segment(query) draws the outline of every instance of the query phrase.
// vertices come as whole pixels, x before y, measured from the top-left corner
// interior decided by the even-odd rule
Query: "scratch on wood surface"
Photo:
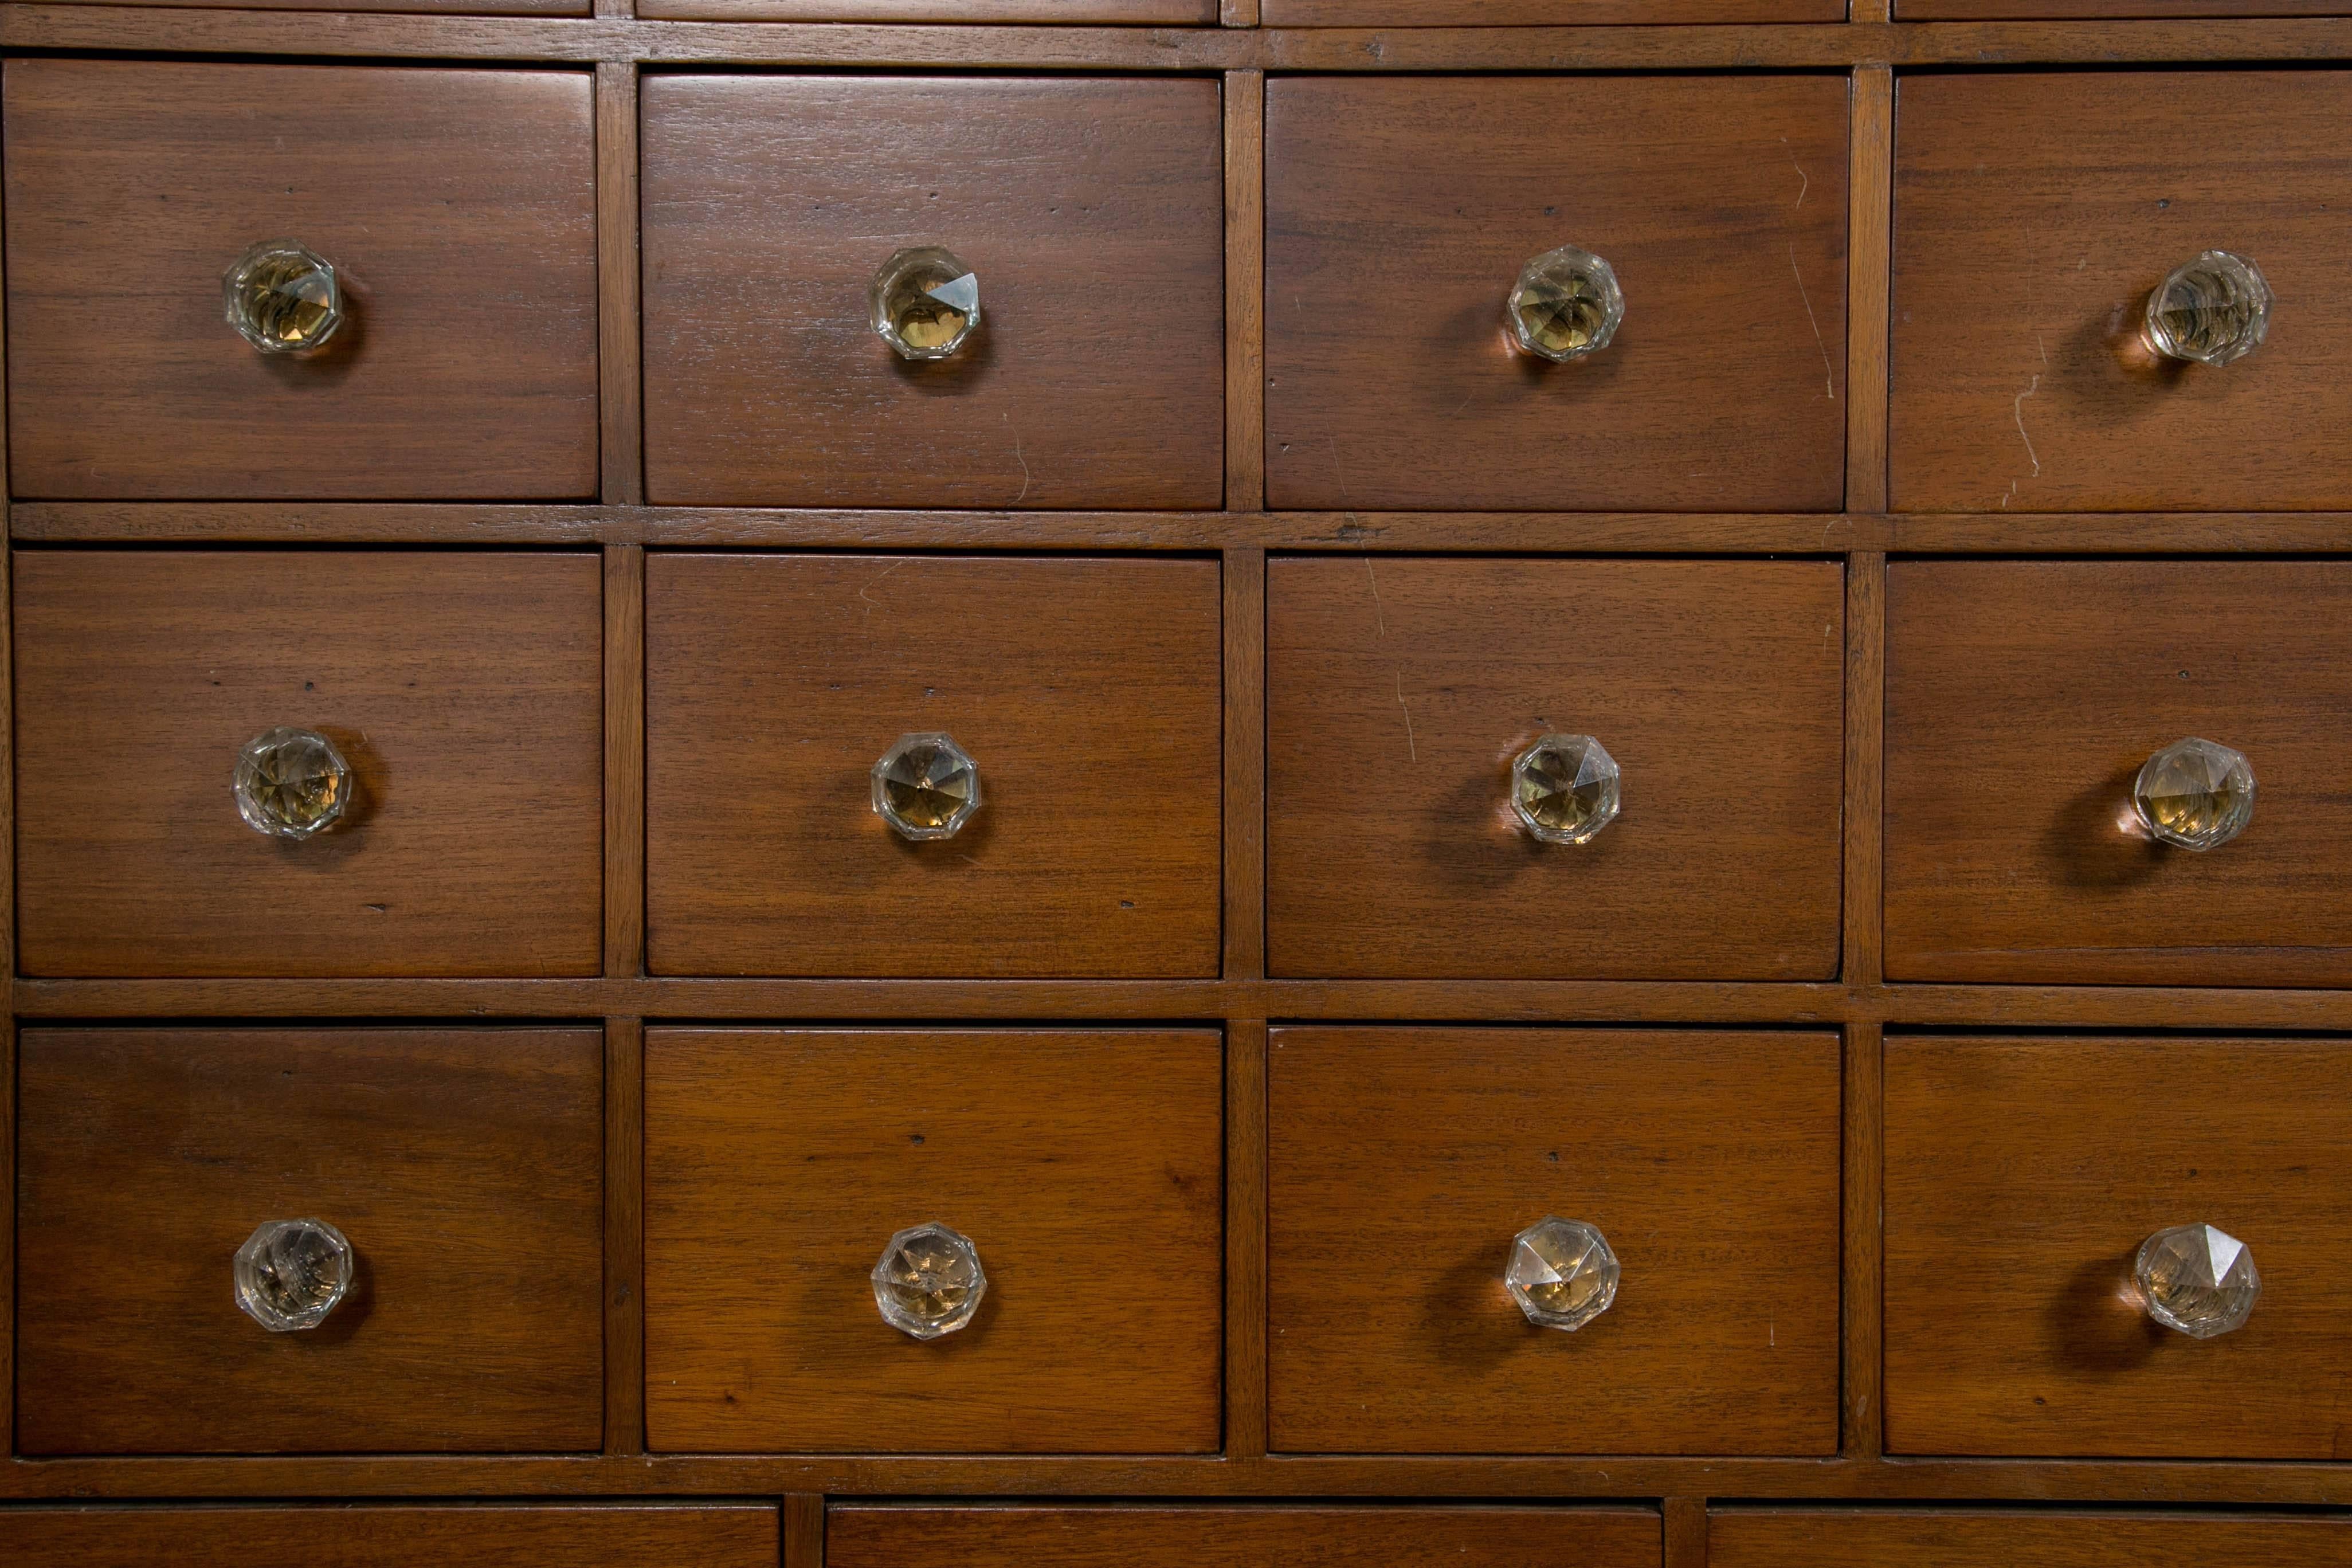
[[[2028,388],[2017,395],[2013,401],[2013,417],[2032,465],[2032,477],[2039,477],[2042,467],[2022,419],[2022,404],[2025,399],[2037,394],[2040,377],[2038,374],[2032,376]],[[2012,494],[2015,487],[2012,481]]]
[[[1408,742],[1409,759],[1417,765],[1417,749],[1410,710],[1402,688],[1402,670],[1395,672],[1397,701],[1403,715]]]
[[[1834,401],[1834,373],[1825,342],[1803,282],[1792,238],[1789,245],[1789,255],[1792,270],[1808,319],[1812,328],[1824,366],[1826,396]]]
[[[869,606],[863,614],[869,618],[874,607],[879,607],[880,602],[873,598],[868,590],[908,563],[904,557],[890,565],[861,585],[856,595]]]
[[[1366,567],[1375,613],[1377,636],[1385,639],[1385,624],[1372,557],[1366,552],[1361,554]]]
[[[1024,484],[1012,504],[1018,506],[1033,484],[1033,477],[1029,467],[1026,463],[1018,432],[1012,431],[1016,461],[1020,464],[1024,476]],[[1009,428],[1009,412],[1003,416]]]
[[[1801,207],[1810,186],[1809,177],[1791,152],[1790,156],[1791,166],[1800,176],[1801,187],[1792,207],[1792,212]],[[1788,145],[1789,139],[1784,136],[1780,139],[1784,146]]]

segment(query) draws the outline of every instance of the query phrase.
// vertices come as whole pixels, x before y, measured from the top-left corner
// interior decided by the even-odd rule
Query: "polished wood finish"
[[[590,79],[577,71],[406,70],[281,65],[15,58],[5,68],[10,479],[17,494],[73,498],[555,499],[593,497],[597,488],[597,284]],[[223,321],[222,273],[252,244],[295,237],[337,265],[350,300],[348,321],[315,355],[262,356]],[[272,24],[299,38],[308,24],[280,17]]]
[[[407,1568],[428,1561],[438,1568],[514,1568],[520,1564],[564,1564],[568,1568],[638,1568],[656,1563],[693,1563],[700,1568],[770,1568],[777,1562],[778,1518],[773,1506],[699,1502],[660,1506],[376,1506],[354,1508],[47,1509],[0,1512],[0,1550],[42,1568],[144,1568],[165,1561],[184,1568],[247,1568],[260,1542],[299,1543],[304,1560],[338,1568]]]
[[[1224,505],[1230,511],[1261,511],[1265,503],[1265,85],[1262,71],[1230,72],[1223,81],[1224,147],[1225,477]]]
[[[1218,20],[1217,0],[638,0],[637,14],[646,17],[726,21],[939,23],[1167,25],[1213,26]]]
[[[2032,1564],[2034,1568],[2108,1568],[2118,1563],[2162,1561],[2228,1562],[2253,1568],[2337,1568],[2352,1563],[2352,1525],[2343,1519],[2262,1517],[2239,1514],[2059,1513],[1729,1510],[1711,1515],[1708,1562],[1712,1568],[1980,1568],[1989,1563]]]
[[[27,1455],[593,1449],[600,1441],[600,1045],[594,1029],[29,1029],[20,1037],[16,1447]],[[351,1294],[317,1330],[272,1334],[247,1318],[232,1299],[233,1255],[264,1220],[322,1217],[351,1238],[359,1268]]]
[[[1223,492],[1222,141],[1217,85],[1212,81],[783,76],[652,76],[642,84],[647,493],[656,502],[809,505],[1215,508]],[[956,357],[929,364],[902,361],[871,330],[866,294],[879,267],[901,246],[948,244],[981,278],[982,326]]]
[[[1833,23],[1844,21],[1847,8],[1840,0],[1263,0],[1266,25],[1288,27],[1468,27],[1792,23]]]
[[[2238,16],[2314,17],[2342,15],[2346,8],[2343,0],[1897,0],[1895,8],[1904,21],[2038,19],[2098,21],[2127,19]]]
[[[1269,1449],[1266,1425],[1267,1247],[1265,1230],[1268,1142],[1268,1028],[1262,1020],[1234,1020],[1226,1030],[1225,1214],[1225,1268],[1224,1454],[1245,1460],[1263,1458]]]
[[[1887,348],[1895,119],[1893,72],[1882,65],[1859,68],[1853,76],[1848,175],[1848,297],[1845,507],[1851,511],[1879,514],[1886,510],[1888,420]]]
[[[1844,489],[1847,85],[1835,78],[1545,78],[1377,80],[1280,78],[1267,83],[1266,455],[1268,503],[1282,508],[1832,510]],[[1562,366],[1513,355],[1500,323],[1504,299],[1530,257],[1570,242],[1604,256],[1626,294],[1625,321],[1611,346],[1589,359]]]
[[[597,247],[599,272],[599,355],[601,497],[606,503],[636,504],[644,501],[639,216],[638,69],[634,62],[607,61],[598,64],[594,88]]]
[[[615,1017],[605,1020],[603,1039],[604,1090],[603,1167],[604,1342],[604,1453],[619,1457],[645,1452],[644,1291],[644,1024],[638,1017]]]
[[[1839,1070],[1835,1040],[1827,1035],[1399,1028],[1369,1026],[1274,1030],[1270,1062],[1268,1270],[1271,1444],[1278,1452],[1831,1454],[1837,1447]],[[1585,1220],[1608,1237],[1624,1271],[1615,1305],[1574,1334],[1531,1326],[1501,1283],[1515,1235],[1549,1215]]]
[[[864,1031],[661,1028],[647,1030],[646,1068],[647,1425],[650,1447],[664,1452],[808,1451],[1142,1453],[1213,1451],[1219,1440],[1223,1105],[1220,1040],[1208,1030]],[[927,1344],[902,1334],[880,1318],[867,1276],[894,1232],[938,1219],[974,1240],[990,1284],[969,1327]]]
[[[593,556],[411,552],[362,553],[22,552],[15,559],[22,965],[31,974],[353,975],[593,974],[601,946],[599,573]],[[230,789],[239,747],[278,723],[314,728],[335,741],[354,773],[348,820],[300,844],[263,837],[241,822]]]

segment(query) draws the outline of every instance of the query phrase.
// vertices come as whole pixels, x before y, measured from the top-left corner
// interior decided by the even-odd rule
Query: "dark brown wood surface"
[[[0,1551],[41,1568],[147,1568],[166,1561],[182,1568],[249,1568],[258,1552],[294,1552],[314,1568],[506,1568],[561,1564],[568,1568],[643,1568],[655,1563],[695,1563],[699,1568],[772,1568],[777,1561],[777,1514],[771,1505],[695,1502],[663,1506],[376,1506],[321,1508],[45,1509],[0,1512]]]
[[[2098,21],[2200,17],[2315,17],[2343,15],[2344,0],[1897,0],[1894,9],[1901,21],[1911,22],[2060,19]]]
[[[1216,0],[640,0],[635,11],[640,16],[728,21],[1011,24],[1214,25],[1218,20]]]
[[[1906,77],[1900,89],[1892,310],[1892,500],[1910,510],[2055,510],[2336,508],[2352,497],[2352,449],[2335,438],[2352,405],[2352,294],[2338,287],[2352,152],[2340,132],[2352,111],[2352,79],[2336,72],[2231,71]],[[2245,254],[2262,268],[2279,299],[2268,341],[2250,356],[2222,368],[2157,361],[2137,338],[2146,298],[2171,268],[2212,247]]]
[[[1218,971],[1220,828],[1219,589],[1214,563],[1195,561],[890,556],[656,555],[647,563],[649,954],[656,973],[908,975],[1211,975]],[[902,841],[870,808],[870,767],[903,733],[948,731],[978,763],[984,804],[954,838],[924,843]]]
[[[2352,1562],[2352,1524],[2340,1518],[2280,1518],[2223,1513],[2024,1513],[1889,1510],[1717,1510],[1710,1518],[1707,1563],[1713,1568],[1984,1568],[1989,1563],[2031,1564],[2032,1568],[2105,1568],[2133,1562],[2224,1562],[2250,1568],[2338,1568]]]
[[[2352,847],[2352,823],[2341,810],[2352,745],[2341,717],[2352,704],[2352,563],[2315,562],[1899,562],[1888,571],[1885,904],[1887,973],[1897,980],[2228,984],[2344,984],[2352,980],[2352,886],[2338,873]],[[2175,850],[2141,837],[2130,805],[2136,773],[2153,751],[2189,735],[2215,740],[2246,753],[2258,783],[2253,822],[2237,840],[2203,853]]]
[[[421,70],[190,62],[11,59],[5,72],[10,476],[16,494],[61,497],[446,499],[590,498],[597,491],[597,310],[590,78],[579,71]],[[223,321],[222,274],[250,245],[279,237],[304,243],[339,267],[351,301],[344,327],[315,355],[262,356]],[[284,16],[276,25],[299,38],[310,24]]]
[[[1365,1027],[1276,1028],[1270,1056],[1268,1246],[1271,1447],[1282,1452],[1829,1454],[1838,1439],[1839,1057],[1828,1035]],[[1516,1234],[1549,1215],[1598,1226],[1619,1256],[1623,1278],[1613,1307],[1573,1334],[1528,1323],[1502,1281]]]
[[[646,450],[648,497],[658,503],[1028,507],[1216,507],[1223,492],[1222,150],[1218,86],[1211,80],[654,76],[642,87]],[[945,244],[979,275],[983,323],[959,355],[932,364],[902,361],[867,322],[867,289],[879,268],[902,246]]]
[[[1220,1040],[1213,1031],[740,1030],[650,1028],[646,1049],[646,1325],[648,1446],[656,1452],[1141,1453],[1212,1451],[1219,1443],[1223,1105]],[[894,1232],[936,1219],[972,1238],[990,1280],[976,1319],[965,1329],[928,1343],[906,1336],[881,1319],[867,1276]]]
[[[1822,980],[1837,966],[1843,658],[1841,577],[1832,563],[1405,559],[1281,558],[1268,566],[1268,928],[1275,974]],[[1522,831],[1507,807],[1512,759],[1548,730],[1595,735],[1623,770],[1622,816],[1586,845],[1543,845]]]
[[[1277,79],[1267,83],[1266,463],[1268,503],[1286,508],[1837,510],[1844,489],[1847,84],[1840,78]],[[1599,253],[1615,268],[1626,297],[1624,323],[1611,346],[1579,363],[1553,364],[1513,355],[1502,331],[1503,301],[1529,258],[1567,243]]]
[[[17,1449],[29,1455],[595,1449],[601,1440],[601,1045],[595,1029],[352,1029],[345,1028],[29,1029],[21,1037]],[[352,1292],[318,1329],[274,1334],[244,1316],[233,1299],[233,1256],[264,1221],[321,1218],[345,1233],[358,1258]]]
[[[1264,21],[1270,27],[1515,27],[1557,26],[1638,26],[1843,22],[1847,7],[1841,0],[1264,0]]]
[[[593,554],[138,552],[26,552],[16,556],[22,966],[35,974],[368,975],[593,974],[602,951],[600,571]],[[242,823],[230,787],[240,747],[267,729],[289,723],[333,739],[354,772],[347,820],[307,842],[271,839]]]

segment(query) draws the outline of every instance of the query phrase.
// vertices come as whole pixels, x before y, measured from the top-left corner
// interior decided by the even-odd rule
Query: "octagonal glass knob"
[[[345,319],[344,295],[335,267],[315,252],[292,240],[274,240],[254,246],[236,259],[223,277],[226,320],[251,346],[267,354],[299,353],[318,348],[331,339]]]
[[[239,816],[254,830],[276,837],[304,839],[332,827],[346,814],[352,793],[350,768],[336,746],[323,735],[310,730],[277,726],[254,738],[240,750],[232,784]]]
[[[2193,851],[2210,850],[2233,839],[2250,824],[2254,808],[2255,781],[2246,757],[2231,747],[2192,736],[2163,747],[2149,758],[2137,776],[2133,795],[2134,810],[2143,828],[2155,840]]]
[[[1539,1326],[1573,1332],[1593,1321],[1612,1305],[1620,1279],[1620,1263],[1601,1230],[1586,1222],[1548,1217],[1520,1232],[1515,1238],[1505,1276],[1507,1288],[1528,1320]]]
[[[2210,249],[2176,268],[2152,291],[2146,307],[2141,337],[2149,350],[2164,357],[2217,366],[2229,363],[2257,349],[2264,340],[2274,297],[2262,271],[2251,259],[2225,251]]]
[[[1616,276],[1608,261],[1577,247],[1566,246],[1537,256],[1526,265],[1507,298],[1504,318],[1510,342],[1521,353],[1555,362],[1573,362],[1607,347],[1622,321],[1625,302]]]
[[[987,1289],[987,1279],[973,1242],[946,1224],[932,1222],[895,1233],[870,1275],[877,1308],[885,1321],[915,1339],[929,1341],[962,1329],[971,1322]]]
[[[976,763],[948,733],[919,732],[904,735],[875,763],[871,773],[871,806],[900,837],[916,841],[945,839],[957,834],[983,804]]]
[[[1575,845],[1588,842],[1618,816],[1621,805],[1621,774],[1618,765],[1597,739],[1588,735],[1552,733],[1544,735],[1517,756],[1512,765],[1510,802],[1514,815],[1526,831],[1542,842]]]
[[[2231,1331],[2244,1324],[2260,1297],[2262,1282],[2247,1245],[2210,1225],[2198,1224],[2165,1228],[2148,1237],[2137,1253],[2135,1278],[2147,1315],[2164,1325],[2201,1341]]]
[[[903,358],[920,361],[944,360],[959,351],[982,323],[977,276],[949,249],[934,246],[903,248],[890,257],[875,279],[868,296],[872,329]]]
[[[236,1254],[234,1272],[236,1304],[256,1321],[274,1332],[315,1329],[346,1296],[353,1278],[354,1259],[351,1243],[334,1226],[317,1219],[268,1221],[257,1228]]]

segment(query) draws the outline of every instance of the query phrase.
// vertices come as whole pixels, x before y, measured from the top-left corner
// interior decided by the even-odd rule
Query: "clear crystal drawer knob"
[[[2146,1312],[2157,1321],[2197,1339],[2209,1339],[2242,1327],[2252,1310],[2261,1294],[2262,1282],[2247,1245],[2211,1226],[2200,1224],[2164,1228],[2148,1237],[2138,1250],[2134,1275]]]
[[[297,353],[319,348],[333,335],[344,320],[344,297],[335,267],[316,253],[289,239],[257,244],[239,257],[224,276],[224,299],[226,321],[252,345],[264,353]]]
[[[958,352],[981,324],[982,315],[976,275],[948,248],[926,246],[901,249],[889,258],[875,279],[868,299],[873,330],[902,357],[920,361],[944,360]]]
[[[949,838],[961,830],[983,803],[976,763],[950,735],[935,731],[904,734],[875,764],[871,772],[871,806],[900,837],[918,841]]]
[[[1505,321],[1510,342],[1520,353],[1555,362],[1575,361],[1606,348],[1622,322],[1625,303],[1616,275],[1606,259],[1570,245],[1537,256],[1525,266],[1507,300]]]
[[[1586,844],[1620,814],[1621,777],[1619,766],[1598,741],[1590,735],[1553,733],[1544,735],[1516,758],[1512,766],[1510,805],[1517,820],[1529,834],[1545,843]]]
[[[2232,840],[2250,824],[2254,806],[2256,783],[2246,757],[2231,747],[2192,736],[2163,747],[2149,758],[2137,776],[2132,798],[2136,816],[2149,836],[2161,842],[2194,851],[2209,850]]]
[[[1515,1239],[1506,1274],[1507,1286],[1529,1322],[1573,1332],[1593,1321],[1612,1305],[1620,1279],[1620,1263],[1601,1230],[1581,1221],[1548,1217],[1520,1232]]]
[[[336,747],[324,735],[299,728],[276,727],[262,733],[241,748],[234,775],[234,792],[239,816],[254,830],[274,837],[303,840],[332,826],[344,816],[352,794],[349,766]]]
[[[2160,356],[2218,366],[2229,363],[2255,350],[2264,340],[2274,297],[2264,277],[2253,261],[2223,250],[2209,250],[2173,270],[2151,294],[2146,307],[2142,335],[2147,348]]]
[[[986,1290],[987,1279],[975,1247],[968,1237],[943,1223],[932,1222],[898,1232],[890,1238],[870,1277],[878,1310],[886,1321],[913,1338],[928,1341],[959,1331],[970,1324]]]
[[[345,1296],[352,1280],[354,1261],[352,1245],[336,1226],[317,1219],[268,1221],[258,1226],[236,1254],[234,1271],[236,1304],[256,1321],[274,1332],[313,1329],[325,1320]]]

